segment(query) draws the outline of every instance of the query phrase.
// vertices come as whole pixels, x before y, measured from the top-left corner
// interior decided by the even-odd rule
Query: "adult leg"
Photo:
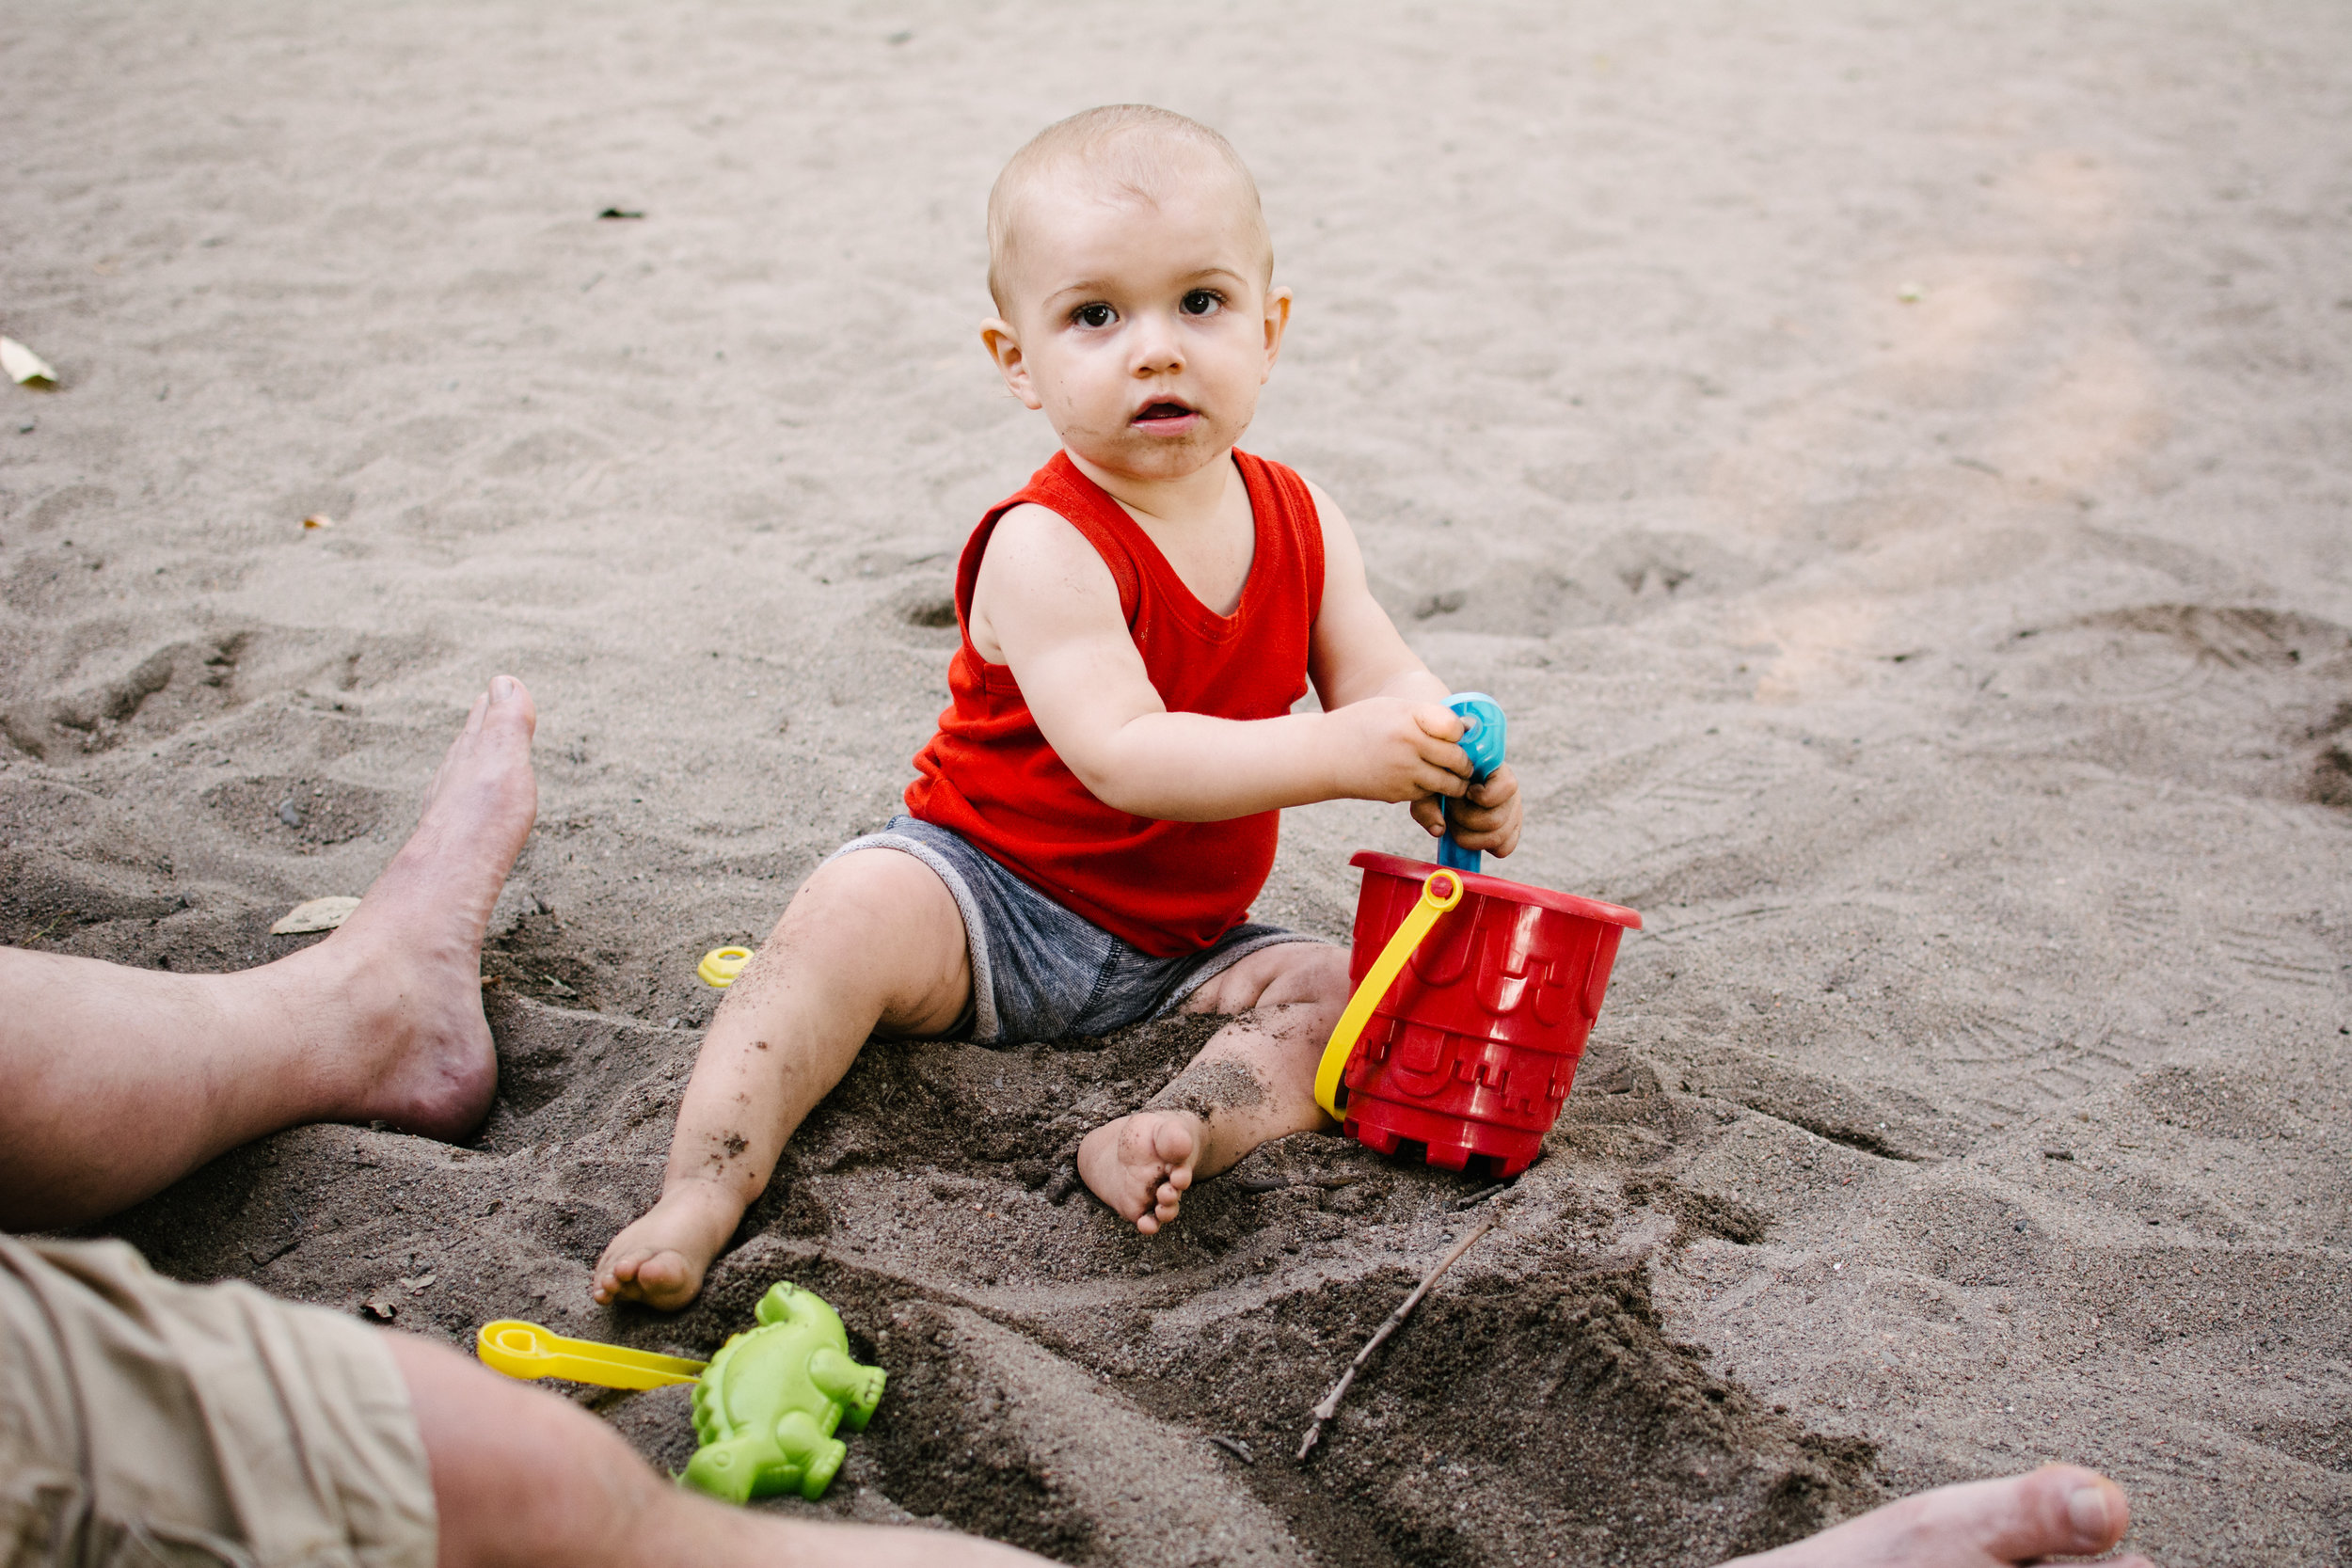
[[[662,1484],[608,1428],[563,1400],[501,1380],[443,1347],[396,1336],[394,1356],[408,1386],[428,1457],[439,1513],[443,1568],[502,1568],[536,1564],[723,1565],[783,1560],[878,1568],[1005,1568],[1040,1560],[1010,1547],[935,1531],[805,1524],[725,1508]],[[2129,1508],[2120,1488],[2089,1470],[2055,1464],[2025,1476],[1947,1487],[1912,1497],[1769,1554],[1739,1560],[1736,1568],[2010,1568],[2058,1554],[2094,1555],[2115,1545],[2128,1527]],[[2113,1568],[2152,1568],[2135,1555],[2117,1560]]]
[[[135,969],[83,958],[0,947],[0,1227],[33,1230],[89,1221],[136,1202],[219,1154],[259,1136],[309,1121],[381,1119],[402,1130],[449,1139],[477,1125],[495,1092],[496,1060],[480,1005],[479,945],[497,895],[536,813],[529,747],[536,712],[521,683],[501,675],[477,702],[432,783],[419,826],[342,927],[310,947],[260,968],[228,974],[196,975]]]
[[[1346,951],[1321,942],[1286,942],[1248,954],[1188,996],[1184,1011],[1240,1015],[1215,1036],[1188,1067],[1143,1109],[1089,1132],[1079,1147],[1078,1169],[1090,1190],[1146,1234],[1153,1232],[1177,1215],[1183,1194],[1194,1180],[1216,1175],[1263,1143],[1295,1132],[1330,1128],[1332,1122],[1313,1099],[1313,1080],[1322,1051],[1349,994]]]
[[[1009,1546],[930,1529],[891,1529],[799,1521],[727,1507],[663,1481],[603,1423],[559,1397],[503,1379],[442,1346],[406,1336],[391,1336],[394,1359],[406,1384],[426,1451],[438,1512],[441,1568],[727,1568],[734,1564],[808,1564],[815,1568],[1011,1568],[1041,1560]]]
[[[2115,1546],[2129,1527],[2129,1504],[2113,1481],[2075,1465],[2049,1465],[2026,1475],[1948,1486],[1912,1496],[1797,1543],[1740,1560],[1725,1568],[2008,1568],[2058,1555],[2094,1556]],[[2107,1568],[2151,1568],[2147,1559],[2135,1555],[2114,1560]]]
[[[847,1071],[866,1040],[878,1034],[900,1037],[936,1036],[953,1028],[971,997],[971,974],[963,919],[945,882],[922,861],[897,849],[876,847],[829,860],[797,893],[766,945],[728,990],[702,1045],[673,1138],[661,1194],[654,1208],[613,1238],[600,1258],[591,1295],[599,1302],[631,1298],[669,1310],[685,1306],[700,1290],[704,1273],[769,1181],[787,1137]]]

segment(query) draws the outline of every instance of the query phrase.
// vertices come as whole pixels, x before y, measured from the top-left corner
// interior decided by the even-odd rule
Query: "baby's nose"
[[[1133,362],[1136,373],[1143,374],[1181,368],[1184,362],[1181,337],[1168,323],[1147,316],[1134,334]]]

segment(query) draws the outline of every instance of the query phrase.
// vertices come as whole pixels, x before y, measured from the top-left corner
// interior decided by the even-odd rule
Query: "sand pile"
[[[59,368],[59,389],[0,398],[0,941],[183,969],[229,968],[288,949],[266,926],[300,898],[361,890],[395,845],[464,703],[499,669],[538,694],[543,809],[484,958],[504,1093],[474,1148],[314,1128],[230,1157],[120,1222],[160,1261],[459,1338],[496,1315],[685,1351],[716,1344],[778,1273],[829,1293],[893,1388],[827,1509],[982,1528],[1076,1561],[1704,1562],[1923,1484],[2067,1456],[2108,1469],[2137,1499],[2136,1544],[2176,1565],[2352,1556],[2352,995],[2351,198],[2345,16],[2286,4],[1919,13],[1853,2],[1766,18],[1738,8],[1216,10],[1096,26],[1051,7],[777,15],[698,5],[572,10],[74,8],[10,30],[0,326]],[[1071,1139],[1163,1083],[1190,1043],[1180,1029],[1000,1053],[937,1045],[873,1052],[809,1128],[703,1304],[675,1320],[589,1307],[587,1265],[654,1188],[674,1102],[711,1002],[693,959],[764,930],[822,852],[885,817],[945,692],[948,563],[972,522],[1051,449],[978,356],[984,190],[1004,154],[1057,114],[1120,98],[1162,102],[1221,125],[1258,169],[1297,323],[1249,445],[1319,479],[1350,511],[1384,602],[1448,680],[1502,698],[1533,810],[1515,877],[1642,910],[1563,1127],[1490,1233],[1370,1370],[1312,1462],[1290,1462],[1307,1405],[1460,1227],[1477,1185],[1310,1137],[1264,1150],[1149,1243],[1056,1184]],[[1357,848],[1413,849],[1402,813],[1343,805],[1295,813],[1260,915],[1343,935]],[[597,1401],[646,1452],[676,1462],[675,1396]]]

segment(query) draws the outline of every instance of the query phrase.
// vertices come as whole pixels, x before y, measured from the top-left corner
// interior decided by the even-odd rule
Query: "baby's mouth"
[[[1133,418],[1130,423],[1146,426],[1172,424],[1192,419],[1197,411],[1186,405],[1173,401],[1159,401],[1147,405]]]

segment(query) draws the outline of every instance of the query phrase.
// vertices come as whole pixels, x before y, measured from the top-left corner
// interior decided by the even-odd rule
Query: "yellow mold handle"
[[[698,976],[707,985],[717,989],[724,989],[732,985],[755,956],[753,949],[741,946],[723,946],[707,953],[697,966]]]
[[[1342,1115],[1338,1098],[1345,1067],[1378,1001],[1388,992],[1412,953],[1442,914],[1455,907],[1464,895],[1464,884],[1458,873],[1443,868],[1432,871],[1423,880],[1421,896],[1404,918],[1350,998],[1328,1040],[1316,1072],[1313,1094],[1325,1112],[1337,1119]]]
[[[485,1324],[478,1332],[477,1354],[483,1364],[514,1378],[529,1380],[554,1376],[603,1387],[640,1390],[695,1381],[707,1362],[564,1338],[526,1321],[503,1320]]]

